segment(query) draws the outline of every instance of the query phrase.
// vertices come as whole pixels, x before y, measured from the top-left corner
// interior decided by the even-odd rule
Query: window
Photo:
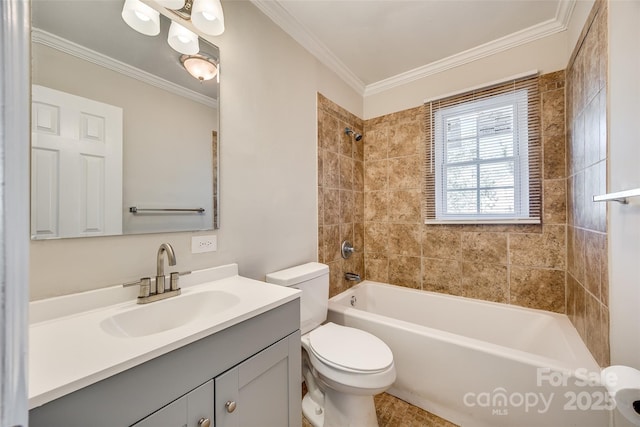
[[[517,222],[540,223],[540,190],[539,99],[537,91],[537,76],[481,90],[427,103],[426,110],[428,144],[426,174],[426,222],[507,223]]]

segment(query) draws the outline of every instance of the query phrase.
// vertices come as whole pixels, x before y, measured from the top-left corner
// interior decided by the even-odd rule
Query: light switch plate
[[[192,236],[192,253],[196,253],[213,252],[217,250],[217,235],[205,235],[203,236]]]

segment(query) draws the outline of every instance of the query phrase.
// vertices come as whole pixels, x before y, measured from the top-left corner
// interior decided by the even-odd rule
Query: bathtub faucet
[[[345,279],[348,281],[359,282],[362,280],[359,274],[347,272],[346,274],[345,272]]]

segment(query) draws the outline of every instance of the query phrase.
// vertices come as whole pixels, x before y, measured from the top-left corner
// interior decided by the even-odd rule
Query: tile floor
[[[382,393],[374,397],[379,427],[457,427],[456,425],[408,403],[391,395],[386,393]],[[303,417],[302,427],[312,427],[310,423]]]

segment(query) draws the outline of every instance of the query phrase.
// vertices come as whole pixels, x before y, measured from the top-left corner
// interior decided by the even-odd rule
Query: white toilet
[[[343,427],[350,426],[359,427],[378,426],[374,404],[373,396],[388,389],[395,380],[396,374],[392,352],[384,342],[368,332],[331,323],[321,324],[326,320],[327,314],[329,290],[329,269],[327,265],[313,262],[276,272],[266,275],[266,281],[273,284],[294,287],[301,290],[301,309],[302,357],[303,377],[307,385],[308,392],[302,402],[303,414],[316,427]]]

